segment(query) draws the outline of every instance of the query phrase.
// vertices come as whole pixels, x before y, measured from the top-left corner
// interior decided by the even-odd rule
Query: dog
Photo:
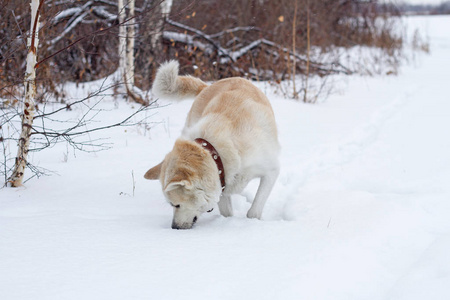
[[[191,229],[202,213],[211,211],[217,204],[221,215],[228,217],[233,215],[231,195],[241,193],[251,179],[260,178],[259,186],[253,202],[247,214],[248,218],[261,218],[264,206],[279,174],[279,155],[280,149],[275,118],[270,102],[264,94],[248,80],[236,77],[223,79],[209,85],[197,78],[189,76],[179,76],[179,62],[171,60],[161,65],[156,74],[152,89],[153,95],[159,98],[178,101],[189,97],[195,97],[180,137],[176,141],[172,150],[166,156],[163,161],[146,172],[143,178],[161,181],[163,193],[174,209],[172,229]]]

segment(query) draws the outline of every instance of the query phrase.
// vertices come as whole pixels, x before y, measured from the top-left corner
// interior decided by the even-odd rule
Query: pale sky
[[[394,0],[394,2],[402,2],[414,4],[439,4],[446,1],[440,0]]]

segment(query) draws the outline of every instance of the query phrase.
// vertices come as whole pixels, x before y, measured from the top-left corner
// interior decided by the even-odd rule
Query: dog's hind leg
[[[227,217],[229,217],[233,215],[233,212],[231,200],[231,196],[222,194],[220,197],[220,201],[218,203],[219,210],[222,216]]]
[[[254,200],[251,207],[248,212],[247,215],[248,218],[256,218],[261,219],[263,209],[266,202],[269,196],[278,176],[279,172],[279,168],[276,168],[271,172],[261,178],[259,186]]]

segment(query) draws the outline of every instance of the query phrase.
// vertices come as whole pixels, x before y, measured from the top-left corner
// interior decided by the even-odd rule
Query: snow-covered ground
[[[193,230],[170,230],[172,209],[165,201],[158,182],[145,181],[142,176],[148,168],[160,162],[179,134],[192,100],[154,110],[154,126],[149,132],[140,127],[116,128],[98,135],[111,137],[114,147],[106,152],[80,153],[61,145],[31,155],[32,162],[58,174],[31,180],[21,189],[0,189],[0,299],[333,299],[443,299],[450,299],[450,98],[448,90],[450,83],[450,16],[409,18],[408,22],[423,29],[430,39],[431,53],[402,68],[399,77],[346,77],[342,94],[332,95],[324,104],[308,105],[284,99],[269,86],[259,84],[271,100],[276,114],[282,147],[281,174],[265,208],[262,221],[244,218],[250,204],[243,195],[234,198],[235,217],[222,218],[216,210],[201,217]],[[125,117],[135,109],[122,101],[105,100],[101,107],[112,110],[100,116],[106,122]],[[251,183],[246,194],[253,195],[256,185]],[[66,113],[72,116],[82,113],[76,110]]]

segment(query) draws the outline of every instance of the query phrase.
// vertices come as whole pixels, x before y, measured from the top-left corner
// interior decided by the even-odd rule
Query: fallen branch
[[[258,39],[245,46],[243,46],[237,50],[231,51],[228,49],[221,47],[218,42],[212,41],[211,37],[217,35],[208,35],[204,34],[200,35],[198,30],[190,28],[190,31],[194,32],[197,35],[190,35],[186,33],[181,33],[170,31],[163,32],[163,38],[171,43],[176,42],[192,46],[195,49],[199,49],[207,54],[211,54],[216,50],[220,48],[218,55],[220,57],[219,62],[221,65],[232,64],[237,62],[241,58],[252,51],[263,46],[274,49],[277,51],[266,49],[269,54],[275,57],[279,57],[280,52],[286,53],[290,55],[290,59],[295,60],[300,63],[297,67],[303,69],[309,59],[307,57],[293,52],[289,49],[266,39]],[[309,61],[310,68],[311,68],[317,71],[322,75],[343,73],[348,75],[353,73],[351,70],[336,62],[328,63],[322,63],[311,61]],[[200,36],[206,42],[205,44],[195,39]],[[185,30],[188,26],[177,26]],[[173,20],[169,24],[174,25]]]
[[[181,28],[181,29],[195,33],[196,35],[197,36],[202,38],[209,43],[218,51],[219,55],[221,55],[229,57],[228,51],[222,47],[221,47],[219,43],[214,41],[210,36],[202,32],[201,31],[191,27],[174,21],[167,18],[166,22],[171,25],[175,27]]]

